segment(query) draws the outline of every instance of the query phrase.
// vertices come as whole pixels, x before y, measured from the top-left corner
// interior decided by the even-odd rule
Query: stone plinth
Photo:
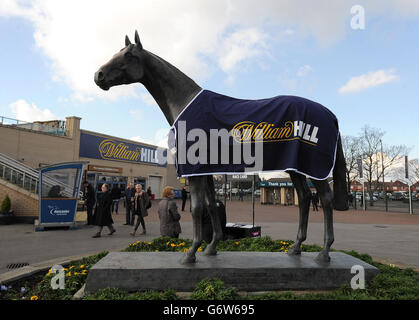
[[[380,270],[358,259],[346,254],[337,252],[330,252],[331,262],[326,264],[315,262],[316,252],[309,253],[305,252],[298,256],[290,256],[284,253],[270,252],[220,252],[215,256],[207,256],[197,253],[197,262],[193,264],[180,264],[182,253],[174,252],[111,252],[90,269],[86,284],[86,292],[93,292],[108,287],[120,288],[128,291],[147,290],[162,290],[173,289],[179,291],[193,291],[197,283],[205,278],[218,278],[224,281],[226,285],[233,286],[242,291],[303,290],[320,290],[337,288],[345,284],[350,285],[350,281],[355,274],[350,273],[353,265],[360,265],[365,269],[365,281],[371,280]]]

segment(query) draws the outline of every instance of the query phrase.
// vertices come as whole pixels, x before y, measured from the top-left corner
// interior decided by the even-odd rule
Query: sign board
[[[84,162],[69,162],[67,163],[61,163],[42,168],[39,174],[39,226],[72,226],[75,222],[75,217],[80,188]]]
[[[106,166],[92,165],[88,165],[88,171],[94,171],[106,173],[113,173],[122,174],[122,168],[112,167]]]
[[[359,179],[360,177],[362,180],[363,176],[363,172],[362,159],[360,158],[358,158],[357,161],[359,175]]]
[[[259,183],[259,187],[294,187],[293,183],[288,181],[278,182],[264,181],[260,181]],[[307,180],[307,183],[310,188],[314,187],[314,186],[310,180]]]
[[[232,179],[246,179],[249,177],[246,175],[232,175]]]
[[[405,156],[405,179],[409,179],[409,169],[408,156]]]
[[[120,140],[110,137],[104,137],[83,132],[80,135],[80,144],[79,155],[80,157],[112,161],[127,162],[137,164],[153,164],[166,167],[167,163],[161,163],[164,159],[159,162],[159,153],[157,147],[145,146],[139,143],[133,143]],[[164,150],[163,155],[168,151]]]

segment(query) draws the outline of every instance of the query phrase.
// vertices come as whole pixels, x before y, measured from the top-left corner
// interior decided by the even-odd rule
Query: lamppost
[[[386,206],[386,211],[388,211],[387,194],[385,185],[384,170],[384,163],[383,148],[382,141],[380,138],[381,152],[382,167],[382,171],[383,189],[383,194]]]

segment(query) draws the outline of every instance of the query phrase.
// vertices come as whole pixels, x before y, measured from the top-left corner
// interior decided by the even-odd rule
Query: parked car
[[[394,200],[403,200],[404,197],[402,192],[401,192],[395,191],[397,192],[393,192],[392,196],[391,194],[391,199]]]
[[[370,201],[370,197],[369,193],[365,193],[365,199],[366,201]],[[361,201],[362,193],[361,194],[357,194],[356,197],[357,200],[360,201]],[[377,201],[379,199],[375,196],[373,196],[373,201]]]
[[[239,189],[237,188],[232,188],[231,191],[232,195],[237,195],[239,191]]]

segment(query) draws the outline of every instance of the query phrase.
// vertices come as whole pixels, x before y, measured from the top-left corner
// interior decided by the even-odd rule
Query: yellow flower
[[[173,242],[171,245],[171,247],[175,247],[176,246]]]
[[[169,245],[170,242],[167,242],[166,245]]]
[[[74,268],[76,266],[72,265],[70,268],[70,270]]]
[[[188,248],[184,248],[184,252],[187,252],[189,249]]]
[[[159,252],[159,250],[155,250],[155,252]]]
[[[148,242],[148,245],[152,245],[152,243],[150,242]]]
[[[29,299],[32,300],[38,300],[38,297],[37,296],[33,296]]]
[[[80,268],[83,268],[81,269],[85,268],[85,265],[81,265]]]
[[[202,252],[202,247],[199,247],[197,251],[200,252]]]
[[[239,242],[235,242],[235,245],[239,245]]]
[[[67,277],[70,277],[71,276],[71,272],[68,272],[67,275]]]

